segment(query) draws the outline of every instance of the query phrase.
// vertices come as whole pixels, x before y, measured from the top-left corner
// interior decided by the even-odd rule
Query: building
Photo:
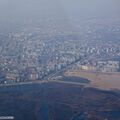
[[[37,80],[39,77],[39,75],[35,67],[28,67],[26,70],[26,76],[25,76],[27,80],[34,81],[32,80]]]

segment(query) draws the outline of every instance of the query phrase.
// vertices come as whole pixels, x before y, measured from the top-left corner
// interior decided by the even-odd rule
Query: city
[[[0,59],[0,71],[1,76],[0,80],[0,84],[10,84],[30,81],[41,80],[48,75],[56,71],[59,71],[73,63],[75,64],[72,69],[77,69],[94,71],[109,72],[119,72],[120,70],[120,46],[119,48],[120,41],[119,43],[120,37],[119,38],[120,30],[120,26],[118,26],[118,24],[109,26],[109,24],[104,25],[105,23],[101,24],[103,25],[96,24],[96,26],[92,26],[92,25],[88,23],[83,29],[81,25],[82,30],[76,31],[61,32],[54,29],[46,35],[43,30],[43,34],[41,28],[24,29],[18,32],[9,32],[5,34],[1,32]],[[105,40],[109,40],[108,39],[110,40],[106,42]]]
[[[118,0],[0,0],[0,120],[120,120],[120,1]]]

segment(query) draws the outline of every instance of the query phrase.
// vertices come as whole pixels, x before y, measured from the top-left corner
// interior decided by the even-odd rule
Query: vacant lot
[[[83,71],[77,70],[79,71],[69,71],[65,73],[65,76],[70,76],[68,77],[72,76],[84,78],[90,80],[90,86],[95,87],[101,88],[104,89],[120,89],[120,73],[107,73],[97,72]]]

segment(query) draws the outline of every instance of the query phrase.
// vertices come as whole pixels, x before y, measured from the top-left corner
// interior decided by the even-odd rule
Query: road
[[[56,77],[65,71],[70,69],[74,64],[82,60],[80,57],[79,59],[78,59],[74,62],[68,65],[64,68],[63,68],[60,70],[56,71],[53,73],[43,78],[43,80],[39,80],[31,81],[23,82],[8,84],[0,84],[0,87],[5,86],[9,86],[22,85],[27,85],[35,83],[44,84],[42,83],[55,82],[63,83],[76,84],[81,84],[83,83],[71,82],[67,82],[61,81],[53,80],[54,77]]]

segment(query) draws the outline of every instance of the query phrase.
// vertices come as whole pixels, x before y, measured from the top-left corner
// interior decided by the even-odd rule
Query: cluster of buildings
[[[48,75],[61,69],[64,68],[72,63],[76,63],[76,61],[78,61],[76,67],[80,66],[79,67],[79,69],[84,70],[98,71],[111,72],[118,72],[120,69],[119,61],[120,57],[120,46],[119,48],[120,40],[119,42],[120,36],[119,37],[120,31],[120,27],[116,26],[108,26],[107,28],[104,26],[100,26],[92,27],[88,25],[87,25],[83,27],[81,31],[71,32],[56,32],[56,31],[45,34],[40,28],[28,29],[30,30],[24,29],[23,31],[15,32],[8,32],[7,34],[1,33],[0,36],[0,43],[1,41],[0,50],[0,84],[7,83],[23,82],[28,81],[40,80],[42,79]],[[117,58],[118,60],[116,61],[112,60],[113,58]],[[111,59],[109,60],[106,59]]]
[[[116,61],[112,60],[106,60],[102,61],[94,61],[94,63],[89,62],[85,64],[77,63],[77,68],[81,70],[87,71],[91,71],[106,72],[120,72],[120,61],[114,60]]]

